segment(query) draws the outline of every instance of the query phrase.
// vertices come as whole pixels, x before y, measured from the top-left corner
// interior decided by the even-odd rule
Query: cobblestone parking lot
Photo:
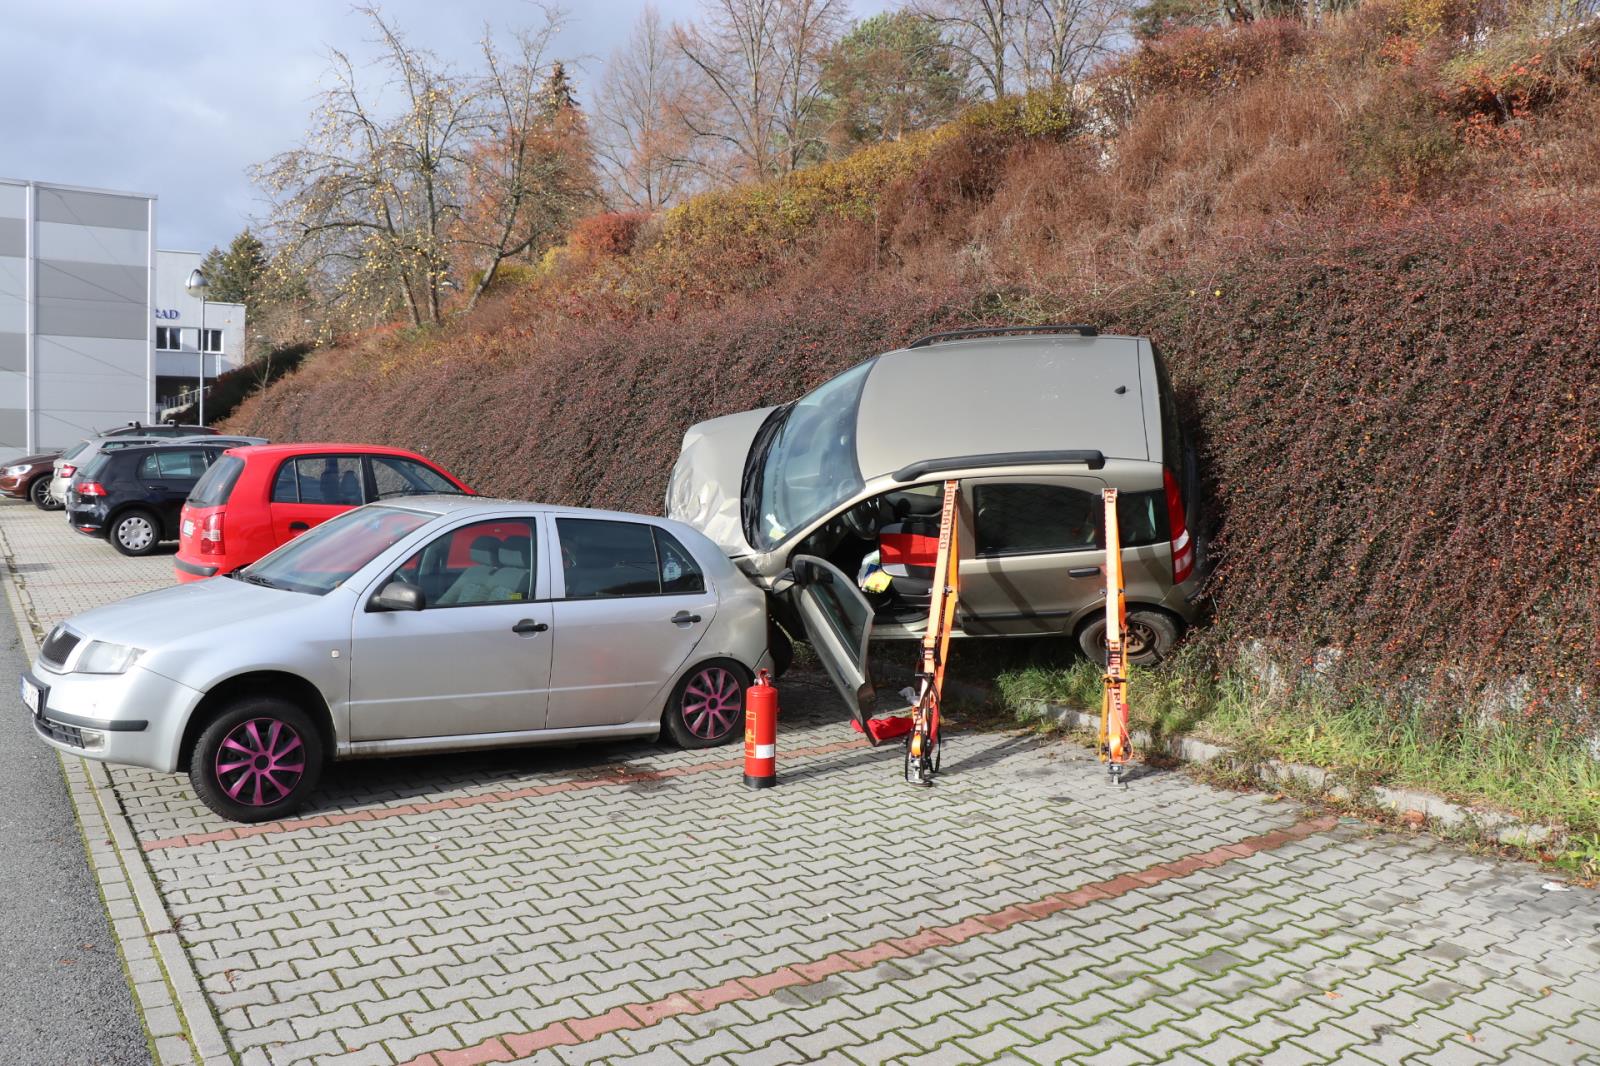
[[[1114,792],[1091,754],[1065,741],[1003,731],[952,734],[937,788],[915,791],[901,781],[899,747],[867,748],[819,676],[782,681],[778,789],[754,793],[741,787],[737,748],[687,753],[648,742],[339,765],[303,818],[246,828],[219,820],[194,799],[185,777],[111,768],[107,821],[126,820],[131,861],[147,864],[166,914],[112,907],[148,1027],[165,1062],[207,1057],[207,1049],[163,996],[182,1002],[182,974],[138,963],[140,931],[169,922],[230,1052],[242,1063],[974,1063],[1600,1062],[1600,894],[1555,884],[1539,869],[1473,854],[1427,836],[1395,834],[1265,795],[1219,791],[1176,771],[1147,770]],[[60,515],[0,504],[5,555],[37,632],[80,610],[170,582],[170,555],[134,561],[67,529]],[[69,781],[84,789],[85,772],[69,758]]]

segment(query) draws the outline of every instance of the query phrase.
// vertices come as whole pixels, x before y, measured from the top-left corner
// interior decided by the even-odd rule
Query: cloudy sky
[[[248,166],[294,144],[306,126],[311,103],[327,69],[327,47],[334,45],[359,58],[375,55],[369,28],[345,0],[4,0],[0,32],[0,176],[157,194],[159,246],[202,250],[225,243],[263,208],[246,174]],[[412,40],[463,66],[472,63],[485,23],[506,27],[535,22],[538,12],[525,0],[386,0],[381,8]],[[581,102],[608,55],[625,39],[645,0],[568,0],[570,20],[555,49],[578,66]],[[655,0],[665,19],[692,17],[697,0]],[[854,0],[855,11],[879,10],[884,0]]]

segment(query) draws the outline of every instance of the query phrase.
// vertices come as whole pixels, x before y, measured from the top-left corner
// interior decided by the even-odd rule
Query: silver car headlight
[[[7,466],[4,470],[4,474],[10,476],[19,476],[28,472],[31,467],[26,464]]]
[[[93,674],[123,674],[144,654],[143,649],[101,641],[91,641],[80,654],[73,667],[73,672]]]

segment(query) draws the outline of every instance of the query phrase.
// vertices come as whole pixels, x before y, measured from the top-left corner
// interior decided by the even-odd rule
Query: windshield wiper
[[[267,578],[258,575],[246,573],[241,571],[234,574],[238,579],[256,585],[276,589],[281,589],[281,586]]]

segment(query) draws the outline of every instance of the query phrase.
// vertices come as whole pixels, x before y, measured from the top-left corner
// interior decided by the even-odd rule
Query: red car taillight
[[[206,517],[199,530],[199,552],[203,555],[225,555],[225,546],[223,532],[224,512],[216,511]]]
[[[82,483],[76,486],[76,491],[80,498],[106,497],[107,493],[104,487],[99,482],[91,481]]]
[[[69,464],[64,464],[59,471],[59,476],[65,479],[70,479],[76,472],[76,466]]]
[[[1192,541],[1186,527],[1184,503],[1176,480],[1170,470],[1164,470],[1164,486],[1168,515],[1174,584],[1180,584],[1193,573],[1195,559]]]

